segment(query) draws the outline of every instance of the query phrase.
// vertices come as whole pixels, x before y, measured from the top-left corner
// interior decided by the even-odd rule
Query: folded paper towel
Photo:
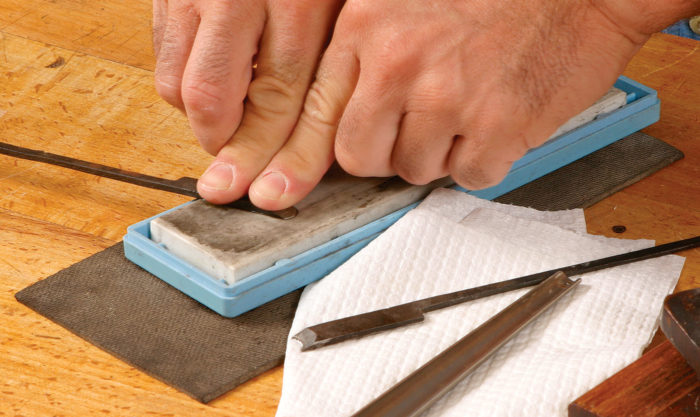
[[[305,289],[291,329],[292,336],[306,326],[456,290],[651,246],[654,242],[611,239],[584,235],[585,222],[581,210],[548,213],[487,202],[450,190],[438,190],[368,246],[327,277]],[[519,334],[427,411],[425,416],[565,416],[567,403],[638,357],[649,340],[657,322],[663,299],[677,281],[684,258],[668,256],[585,275],[581,286]],[[353,413],[527,291],[524,289],[429,313],[426,322],[303,353],[298,342],[291,340],[287,348],[282,396],[276,416],[345,416]]]

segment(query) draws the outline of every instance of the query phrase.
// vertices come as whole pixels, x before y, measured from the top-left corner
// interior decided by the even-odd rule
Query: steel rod
[[[5,143],[0,143],[0,154],[54,165],[136,185],[197,198],[201,198],[196,189],[197,179],[189,177],[182,177],[176,180],[171,180],[120,169],[86,161],[42,151],[12,145]],[[231,207],[250,212],[254,212],[281,219],[289,219],[295,217],[298,211],[293,207],[276,211],[269,211],[260,209],[253,205],[248,198],[245,196],[227,205]]]

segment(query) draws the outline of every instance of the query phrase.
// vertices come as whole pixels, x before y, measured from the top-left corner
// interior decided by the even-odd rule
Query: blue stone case
[[[291,258],[278,260],[275,265],[231,284],[208,275],[175,256],[162,246],[150,240],[150,221],[163,213],[130,226],[123,240],[126,258],[223,316],[234,317],[274,299],[324,277],[362,248],[417,204],[416,203],[379,219]],[[493,199],[534,180],[658,121],[660,112],[660,103],[655,91],[622,75],[614,85],[627,93],[627,104],[618,109],[554,139],[530,151],[514,164],[506,178],[498,185],[484,190],[472,191],[456,188],[484,199]],[[182,205],[170,210],[178,210]]]

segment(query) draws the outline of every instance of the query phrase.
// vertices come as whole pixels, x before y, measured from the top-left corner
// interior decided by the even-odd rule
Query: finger
[[[152,4],[153,12],[152,30],[154,54],[157,58],[159,54],[160,46],[165,28],[165,24],[167,17],[167,0],[153,0]]]
[[[446,112],[436,111],[432,112],[410,112],[403,116],[398,137],[392,153],[392,166],[396,173],[411,184],[423,184],[448,175],[448,160],[455,132],[454,119],[449,117]]]
[[[184,106],[181,95],[181,87],[183,74],[199,23],[199,17],[195,10],[188,4],[182,1],[175,0],[167,3],[167,17],[164,22],[161,39],[157,46],[155,77],[155,86],[158,93],[166,102],[184,111]],[[158,19],[163,19],[161,7],[159,14],[161,15]],[[161,31],[160,27],[156,30]]]
[[[344,109],[352,94],[359,74],[359,65],[354,53],[348,49],[338,50],[332,42],[322,60],[315,80],[307,93],[302,114],[290,138],[250,187],[249,196],[252,202],[259,207],[270,210],[281,209],[295,204],[308,194],[318,183],[334,159],[333,145],[339,121]]]
[[[256,52],[264,21],[264,9],[255,2],[245,5],[240,2],[222,1],[209,2],[207,8],[201,10],[201,20],[182,79],[182,98],[193,132],[204,149],[215,155],[233,134],[240,122],[243,110],[243,103],[252,74],[252,61]]]
[[[339,125],[335,146],[336,158],[345,171],[353,175],[362,176],[391,176],[396,174],[391,165],[391,158],[392,150],[398,134],[403,108],[403,95],[394,89],[392,84],[371,78],[377,72],[371,68],[362,68],[356,88],[345,110]]]
[[[239,128],[218,154],[214,163],[218,167],[216,171],[225,174],[223,178],[211,171],[202,176],[199,183],[199,192],[207,200],[216,203],[226,203],[239,198],[246,193],[251,182],[265,167],[290,136],[302,109],[305,95],[317,66],[322,47],[337,13],[338,2],[295,1],[295,13],[289,13],[288,4],[283,9],[278,2],[271,5],[261,41],[254,78],[250,85],[244,112]]]

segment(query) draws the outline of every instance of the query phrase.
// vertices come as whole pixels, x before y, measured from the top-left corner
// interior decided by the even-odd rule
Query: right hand
[[[209,181],[209,185],[200,183],[200,192],[216,195],[226,184],[226,177],[236,178],[228,187],[238,185],[239,190],[227,190],[227,200],[244,195],[250,183],[288,139],[300,114],[306,93],[315,72],[319,57],[342,4],[341,0],[154,0],[154,46],[156,57],[155,81],[157,92],[169,103],[186,113],[194,134],[207,152],[215,155],[229,142],[225,157],[230,164],[214,164],[209,171],[218,169],[220,175],[209,175],[210,179],[220,177],[221,181]]]

